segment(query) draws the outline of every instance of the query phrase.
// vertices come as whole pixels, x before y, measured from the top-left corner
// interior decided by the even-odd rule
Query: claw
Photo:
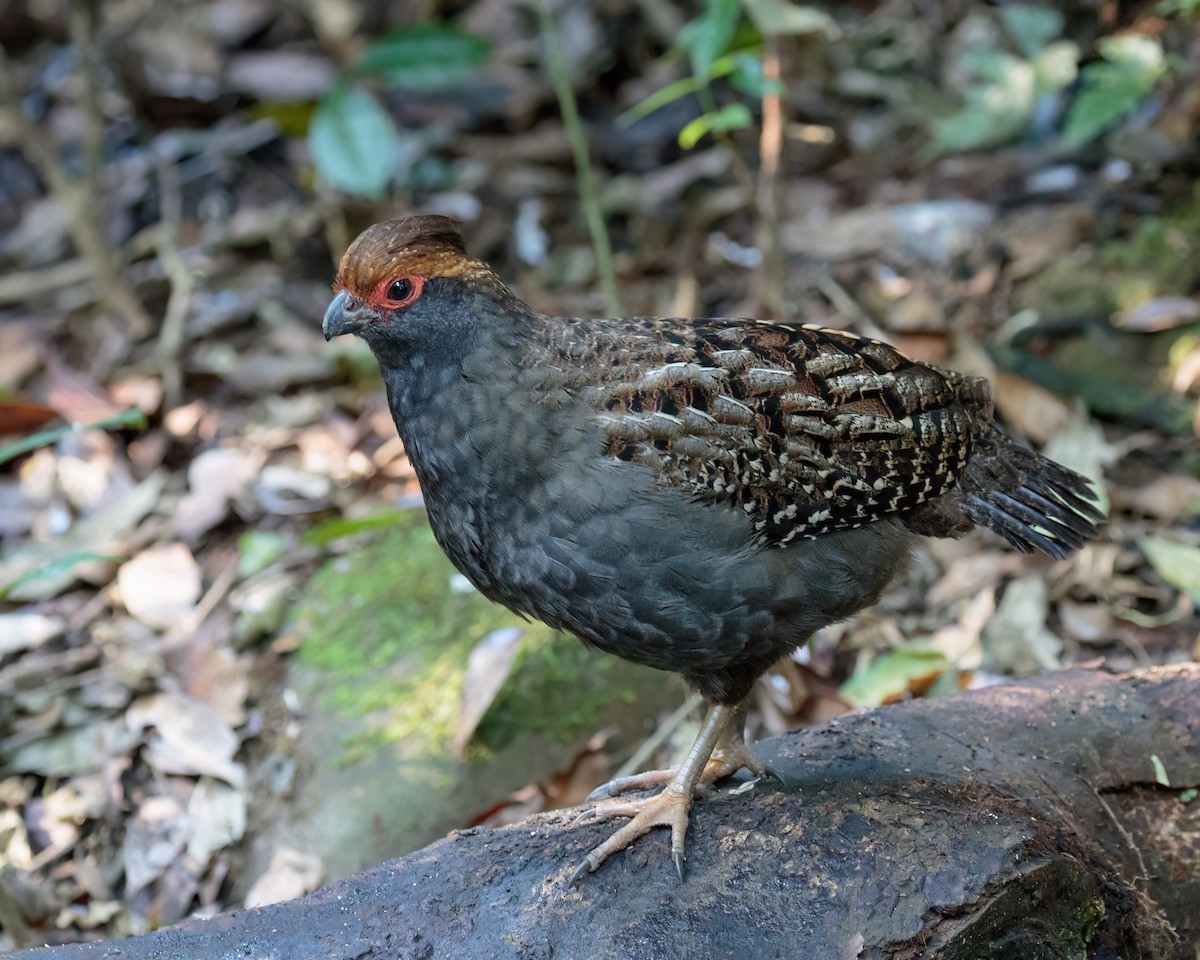
[[[593,854],[589,853],[585,859],[578,865],[572,874],[569,881],[573,885],[577,885],[581,879],[589,873],[594,871],[599,866],[599,862],[595,860]]]
[[[569,826],[574,827],[580,824],[599,820],[603,819],[599,811],[594,807],[590,807],[579,812],[571,821]]]
[[[672,847],[672,857],[678,877],[681,882],[684,880],[684,864],[685,858],[683,849]]]
[[[753,790],[764,777],[758,776],[741,783],[736,787],[726,793],[726,795],[731,797],[743,795]]]

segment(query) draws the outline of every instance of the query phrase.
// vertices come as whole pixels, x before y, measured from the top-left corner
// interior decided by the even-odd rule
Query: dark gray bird
[[[633,818],[579,864],[575,879],[658,824],[672,827],[672,856],[682,877],[685,832],[695,787],[742,769],[763,772],[742,742],[746,699],[758,677],[817,630],[868,607],[904,566],[918,536],[958,536],[982,523],[1020,550],[1062,558],[1095,534],[1100,515],[1086,479],[1007,439],[994,425],[988,383],[908,359],[882,342],[805,325],[724,318],[585,319],[543,316],[513,296],[487,265],[469,256],[453,221],[437,216],[376,223],[358,237],[343,257],[323,328],[326,338],[351,332],[365,339],[379,361],[395,423],[421,485],[433,531],[450,560],[485,596],[627,660],[679,673],[711,704],[701,732],[681,767],[612,782],[592,796],[608,797],[661,783],[657,795],[605,800],[602,814]]]

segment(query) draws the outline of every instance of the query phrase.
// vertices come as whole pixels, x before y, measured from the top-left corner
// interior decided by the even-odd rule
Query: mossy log
[[[685,882],[676,880],[665,835],[646,837],[574,888],[566,881],[577,861],[611,826],[572,823],[576,810],[544,814],[503,830],[466,830],[296,901],[185,924],[128,941],[29,951],[20,960],[165,957],[412,958],[853,958],[1192,958],[1200,939],[1200,665],[1186,664],[1119,676],[1079,669],[937,700],[870,711],[760,743],[755,752],[782,775],[785,786],[762,785],[751,796],[702,798],[693,810]]]

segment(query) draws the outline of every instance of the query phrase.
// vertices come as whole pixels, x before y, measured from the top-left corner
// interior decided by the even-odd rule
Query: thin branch
[[[769,316],[784,320],[783,297],[784,269],[781,249],[778,180],[783,138],[782,73],[778,37],[769,33],[765,38],[763,70],[767,89],[762,98],[762,122],[760,140],[760,162],[756,193],[757,221],[756,242],[762,257],[755,281],[755,304]]]
[[[620,316],[621,312],[610,241],[601,208],[592,170],[587,140],[563,54],[550,0],[539,0],[539,12],[542,32],[546,44],[548,72],[558,100],[560,111],[573,152],[578,184],[608,313],[613,316]]]
[[[165,406],[169,410],[181,401],[183,380],[181,356],[186,337],[185,322],[196,284],[195,274],[180,251],[180,226],[182,218],[182,199],[174,152],[161,148],[158,152],[158,175],[160,191],[161,229],[158,236],[157,253],[170,283],[170,292],[161,327],[156,351],[162,374]]]
[[[82,104],[85,116],[84,150],[86,175],[82,181],[73,180],[60,160],[57,147],[50,135],[24,111],[15,67],[0,46],[0,109],[4,109],[17,132],[16,140],[37,169],[50,192],[60,200],[67,212],[72,236],[80,253],[90,264],[105,304],[121,316],[134,337],[146,337],[154,326],[151,319],[122,276],[118,260],[104,230],[98,201],[104,194],[102,155],[103,117],[99,114],[98,83],[94,73],[94,33],[86,32],[94,26],[94,20],[72,10],[72,33],[78,31],[82,42],[79,53],[84,70]]]

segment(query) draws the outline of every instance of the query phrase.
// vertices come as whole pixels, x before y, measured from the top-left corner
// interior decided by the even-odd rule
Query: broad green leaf
[[[1028,62],[1003,53],[973,58],[972,65],[978,75],[988,78],[990,82],[968,89],[966,105],[960,110],[935,122],[933,139],[924,154],[935,156],[948,152],[994,145],[1007,141],[1022,131],[1027,123],[1035,100],[1033,66]]]
[[[741,0],[705,0],[705,10],[700,16],[686,25],[680,35],[680,43],[689,51],[694,77],[705,82],[713,78],[712,70],[715,64],[727,51],[734,34],[741,11]]]
[[[1158,537],[1147,537],[1141,544],[1142,548],[1153,567],[1169,584],[1188,595],[1195,604],[1200,605],[1200,547],[1195,547]]]
[[[1007,31],[1014,41],[1022,55],[1028,58],[1032,58],[1044,49],[1051,40],[1061,35],[1064,23],[1062,13],[1054,8],[1019,4],[1001,6],[997,11]]]
[[[837,34],[836,24],[828,14],[814,7],[793,4],[783,0],[745,0],[747,10],[754,23],[764,35],[795,35],[822,32],[832,36]]]
[[[948,668],[949,662],[941,652],[909,645],[903,645],[876,657],[865,669],[859,670],[841,687],[840,695],[855,707],[877,706],[902,695],[909,691],[913,682],[931,680]]]
[[[394,525],[405,515],[405,511],[389,511],[358,518],[339,518],[323,522],[309,530],[303,538],[304,544],[310,546],[322,546],[339,539],[361,532]]]
[[[725,106],[716,111],[705,114],[688,123],[679,133],[678,142],[683,149],[691,149],[709,132],[722,132],[749,127],[752,123],[752,116],[748,107],[740,103],[733,103]]]
[[[136,408],[84,425],[75,425],[36,432],[20,440],[4,446],[0,448],[0,465],[23,454],[55,443],[72,432],[97,429],[103,430],[120,429],[144,429],[147,424],[145,414]]]
[[[374,96],[362,89],[343,85],[334,87],[318,104],[309,131],[309,141],[318,173],[326,182],[347,193],[372,197],[379,197],[394,175],[400,156],[399,134],[391,118]]]
[[[1080,147],[1095,138],[1134,110],[1151,91],[1167,67],[1161,44],[1157,39],[1134,35],[1103,38],[1097,42],[1097,48],[1104,60],[1086,65],[1081,72],[1081,88],[1068,113],[1063,134],[1064,143],[1071,148]]]
[[[350,66],[347,71],[350,76],[381,76],[391,84],[409,89],[436,90],[455,85],[469,77],[488,55],[489,45],[485,40],[445,23],[429,23],[403,28],[372,42]]]
[[[282,534],[266,531],[250,531],[241,535],[238,540],[238,562],[237,571],[240,578],[245,579],[261,572],[277,560],[284,553],[285,543]]]

